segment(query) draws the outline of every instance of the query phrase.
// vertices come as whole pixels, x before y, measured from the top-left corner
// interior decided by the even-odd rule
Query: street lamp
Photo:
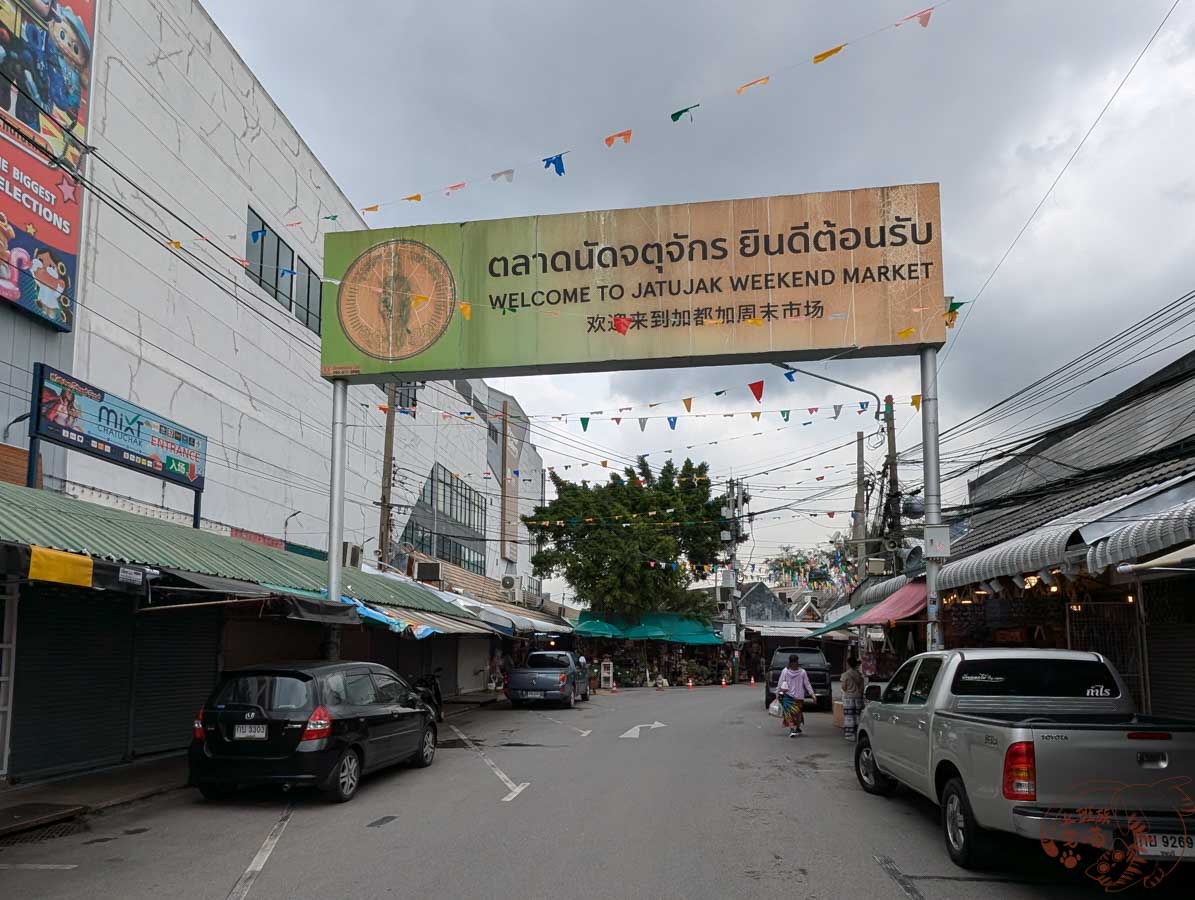
[[[875,411],[875,419],[879,421],[883,404],[878,394],[864,388],[834,379],[827,376],[805,370],[798,369],[782,362],[775,362],[774,365],[786,371],[801,374],[862,392],[874,398],[876,402]]]
[[[283,537],[284,545],[287,543],[288,527],[290,520],[301,514],[301,510],[296,510],[285,518],[283,528]]]

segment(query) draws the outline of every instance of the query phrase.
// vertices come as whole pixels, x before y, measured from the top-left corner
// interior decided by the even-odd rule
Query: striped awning
[[[1087,553],[1087,566],[1091,572],[1098,573],[1115,564],[1160,552],[1167,549],[1195,541],[1195,500],[1178,504],[1156,515],[1125,525],[1090,546]]]
[[[867,583],[858,588],[851,596],[852,605],[865,606],[873,604],[885,599],[909,583],[910,579],[906,576],[900,575],[880,581]]]
[[[977,583],[999,577],[1030,573],[1065,562],[1067,548],[1078,526],[1072,523],[1045,526],[944,566],[941,570],[938,583],[940,588],[947,589]]]

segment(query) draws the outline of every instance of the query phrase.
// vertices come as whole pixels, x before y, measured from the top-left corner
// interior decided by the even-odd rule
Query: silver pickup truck
[[[516,707],[535,701],[554,701],[571,708],[578,700],[589,701],[589,688],[587,667],[581,665],[580,657],[571,651],[532,651],[523,667],[516,668],[509,672],[506,680],[505,691],[512,705]]]
[[[1114,868],[1128,858],[1167,866],[1195,856],[1195,723],[1138,716],[1125,682],[1102,655],[1087,652],[1022,649],[967,649],[920,654],[906,662],[888,682],[879,700],[868,703],[861,716],[855,754],[855,772],[865,792],[886,796],[901,783],[939,803],[946,847],[955,864],[967,868],[982,866],[991,853],[988,831],[1006,832],[1039,841],[1047,854],[1075,859],[1073,847],[1094,848],[1099,859],[1091,865]]]

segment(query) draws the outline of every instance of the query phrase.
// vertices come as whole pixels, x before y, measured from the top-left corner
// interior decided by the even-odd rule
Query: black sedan
[[[404,679],[386,667],[375,663],[334,661],[276,664],[224,672],[215,691],[196,717],[189,755],[190,781],[208,800],[224,796],[240,786],[274,785],[318,787],[339,803],[353,799],[364,773],[402,762],[425,768],[432,763],[438,742],[434,713]]]

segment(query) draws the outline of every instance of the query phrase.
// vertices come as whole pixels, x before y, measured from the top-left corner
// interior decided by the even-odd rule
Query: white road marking
[[[583,737],[589,736],[592,732],[592,730],[584,730],[577,728],[577,727],[545,714],[543,717],[557,724],[571,729],[575,731]]]
[[[638,739],[640,736],[640,730],[644,728],[651,730],[668,726],[664,723],[657,721],[650,724],[637,725],[620,735],[620,739],[623,738]]]
[[[227,900],[243,900],[248,894],[256,879],[263,869],[291,818],[293,811],[293,803],[287,805],[281,816],[270,831],[261,847],[245,871],[227,896]]]
[[[454,725],[448,724],[452,730],[467,746],[478,754],[489,768],[496,774],[508,789],[509,793],[502,798],[502,802],[509,802],[516,798],[530,783],[515,784],[470,738]]]
[[[48,870],[70,870],[79,867],[75,864],[0,864],[0,871],[18,870],[23,871]]]

